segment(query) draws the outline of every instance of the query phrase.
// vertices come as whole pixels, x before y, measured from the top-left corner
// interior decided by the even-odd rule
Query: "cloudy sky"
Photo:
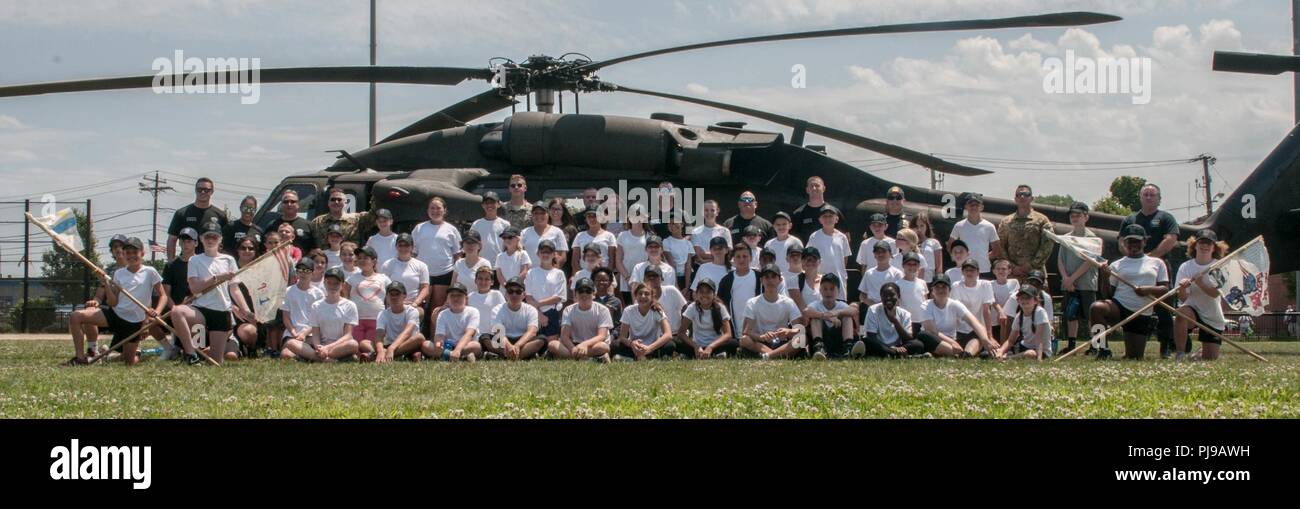
[[[1076,29],[1013,30],[841,38],[719,48],[652,58],[607,68],[600,77],[616,83],[733,103],[802,118],[926,152],[981,158],[1073,162],[1174,160],[1210,153],[1217,157],[1215,192],[1228,194],[1292,125],[1291,78],[1211,73],[1214,49],[1290,53],[1290,7],[1285,0],[1003,0],[750,0],[617,2],[541,0],[513,1],[380,0],[378,16],[381,65],[485,66],[489,58],[580,52],[598,60],[665,46],[760,34],[893,23],[1088,10],[1121,15],[1125,21]],[[217,202],[232,209],[245,193],[263,197],[286,174],[320,169],[334,160],[325,150],[363,148],[367,139],[367,85],[265,85],[256,105],[242,105],[236,95],[156,95],[147,89],[0,99],[0,201],[33,198],[52,191],[62,200],[94,199],[99,234],[126,233],[148,238],[147,196],[135,190],[142,174],[158,170],[179,190],[161,197],[162,207],[177,208],[192,199],[193,176],[207,175],[217,180]],[[365,65],[368,61],[368,3],[363,0],[71,1],[8,0],[0,6],[0,85],[151,73],[153,60],[183,50],[188,57],[259,57],[263,68],[314,65]],[[1059,171],[1076,166],[1055,162],[1025,165],[962,161],[997,169],[998,175],[974,178],[949,177],[944,188],[1009,196],[1015,183],[1029,182],[1039,194],[1067,194],[1093,202],[1115,176],[1139,173],[1166,189],[1166,206],[1184,221],[1203,211],[1189,186],[1201,173],[1196,163],[1101,171]],[[1049,94],[1043,90],[1044,60],[1072,51],[1079,56],[1149,58],[1152,82],[1150,103],[1136,106],[1128,95]],[[481,81],[450,87],[380,85],[380,137],[434,110],[486,89]],[[655,111],[681,112],[692,125],[742,119],[761,129],[775,126],[711,109],[638,96],[589,95],[582,98],[583,112],[646,116]],[[831,155],[888,178],[915,185],[928,185],[928,171],[880,160],[880,156],[813,137],[808,143],[828,143]],[[19,244],[0,243],[0,275],[17,275]],[[791,68],[799,63],[807,70],[807,88],[791,87]],[[0,222],[21,220],[21,206],[0,204]],[[20,238],[21,226],[0,223],[0,242]]]

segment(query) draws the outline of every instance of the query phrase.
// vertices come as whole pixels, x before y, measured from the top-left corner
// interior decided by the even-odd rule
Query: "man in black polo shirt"
[[[750,191],[743,191],[738,200],[739,213],[726,220],[723,225],[730,230],[732,237],[732,246],[737,245],[743,241],[744,232],[747,227],[753,226],[759,229],[762,236],[759,241],[760,246],[775,235],[771,222],[762,217],[757,215],[758,202],[754,193]]]
[[[1148,234],[1144,250],[1147,256],[1161,259],[1165,263],[1166,277],[1170,277],[1168,253],[1178,244],[1179,225],[1175,217],[1167,211],[1159,210],[1162,196],[1160,188],[1152,183],[1147,183],[1140,190],[1141,209],[1128,216],[1122,221],[1119,231],[1123,231],[1128,225],[1135,224],[1142,226]],[[1171,313],[1162,306],[1157,306],[1155,310],[1158,321],[1157,335],[1160,343],[1161,358],[1169,358],[1173,349],[1173,319]],[[1191,343],[1187,342],[1186,351],[1191,352]]]
[[[253,195],[247,195],[240,203],[240,219],[229,223],[223,231],[223,244],[222,249],[224,253],[235,256],[237,243],[246,236],[253,235],[260,247],[264,233],[252,220],[257,210],[257,200]]]
[[[299,215],[300,198],[294,190],[286,190],[282,193],[280,211],[281,217],[272,222],[268,227],[268,231],[276,231],[282,223],[289,223],[294,231],[293,245],[297,247],[305,254],[317,247],[310,221]]]
[[[215,188],[213,181],[206,177],[201,177],[196,181],[195,188],[196,197],[193,203],[176,210],[167,231],[168,239],[166,248],[168,260],[174,259],[179,232],[186,227],[192,228],[197,231],[203,228],[205,224],[214,223],[220,228],[224,228],[228,222],[227,216],[223,210],[212,205],[211,201]]]
[[[899,229],[910,228],[913,220],[911,216],[904,211],[905,199],[905,195],[902,188],[898,186],[893,186],[886,192],[886,236],[895,238]]]
[[[823,199],[826,187],[822,178],[818,176],[812,176],[807,179],[805,190],[809,198],[807,203],[796,208],[792,215],[794,235],[806,242],[810,235],[821,228],[819,220],[822,211],[827,208],[834,208]]]

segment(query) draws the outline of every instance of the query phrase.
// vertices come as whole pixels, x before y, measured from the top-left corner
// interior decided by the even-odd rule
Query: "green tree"
[[[1053,195],[1039,196],[1034,198],[1034,203],[1039,204],[1052,205],[1064,207],[1070,207],[1076,201],[1072,196],[1067,194],[1068,195]]]
[[[1121,176],[1113,180],[1109,188],[1111,197],[1115,198],[1118,202],[1130,211],[1141,209],[1140,192],[1141,189],[1147,182],[1145,178],[1134,176]]]
[[[85,269],[84,264],[77,258],[57,247],[50,241],[50,250],[42,254],[42,276],[47,279],[77,281],[73,283],[55,283],[49,285],[54,297],[54,302],[60,304],[70,304],[83,302],[83,286],[80,282],[83,278]],[[84,214],[74,210],[78,231],[83,245],[89,248],[88,260],[100,267],[98,256],[95,251],[96,243],[90,231],[90,226]],[[97,279],[92,272],[90,282],[90,294],[94,292],[98,286]],[[33,242],[48,238],[39,231],[33,234]]]
[[[1109,196],[1095,201],[1092,207],[1094,213],[1105,213],[1126,216],[1132,213],[1132,210],[1125,206],[1117,199],[1113,196]]]

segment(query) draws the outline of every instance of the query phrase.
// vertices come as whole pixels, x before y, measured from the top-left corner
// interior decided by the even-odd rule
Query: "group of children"
[[[849,302],[847,262],[852,252],[847,235],[835,229],[842,214],[829,204],[821,209],[818,228],[805,240],[792,234],[792,216],[780,211],[771,223],[776,235],[762,243],[763,231],[749,225],[734,245],[730,230],[717,223],[718,205],[710,200],[703,205],[704,224],[689,230],[679,220],[666,225],[671,237],[659,238],[634,212],[615,234],[605,227],[596,206],[583,211],[585,229],[570,239],[550,222],[547,203],[532,205],[531,226],[521,231],[497,215],[500,199],[490,192],[483,198],[483,215],[463,233],[446,221],[446,205],[440,197],[429,200],[426,220],[407,233],[394,233],[392,213],[376,211],[377,232],[361,247],[346,241],[337,226],[326,234],[330,249],[291,254],[295,268],[277,318],[262,324],[253,315],[235,272],[264,249],[292,240],[293,231],[269,235],[265,246],[241,239],[236,257],[220,252],[220,231],[206,228],[201,235],[188,228],[180,234],[184,278],[165,278],[141,264],[138,238],[112,244],[120,267],[106,282],[102,301],[73,315],[74,364],[86,363],[96,348],[82,350],[86,336],[107,327],[117,343],[163,316],[174,333],[168,347],[194,364],[206,356],[215,362],[252,354],[313,362],[419,360],[475,361],[486,358],[516,360],[542,356],[560,359],[635,360],[660,357],[715,358],[750,356],[763,359],[864,357],[1044,358],[1055,354],[1053,304],[1043,272],[1034,269],[1020,280],[1010,278],[1012,264],[999,257],[996,228],[980,217],[981,199],[966,199],[966,217],[955,226],[946,246],[938,241],[926,214],[887,237],[885,215],[875,214],[855,258],[862,271],[855,302]],[[1122,246],[1128,256],[1102,269],[1139,282],[1136,288],[1119,284],[1110,300],[1097,300],[1096,268],[1061,258],[1071,350],[1080,317],[1104,324],[1116,324],[1168,289],[1162,261],[1141,254],[1139,232],[1126,230]],[[1202,324],[1223,330],[1212,281],[1196,275],[1224,252],[1211,232],[1201,232],[1193,244],[1195,257],[1177,272],[1183,309]],[[1136,319],[1123,325],[1130,352],[1150,334],[1150,320]],[[1072,235],[1087,236],[1087,205],[1071,208]],[[146,310],[118,296],[122,290],[153,306]],[[1193,323],[1179,319],[1180,346]],[[121,354],[134,363],[136,338]],[[1217,345],[1210,341],[1203,356],[1217,358]],[[945,250],[957,266],[943,270]],[[153,338],[168,336],[154,325]],[[1102,343],[1099,357],[1110,355]]]

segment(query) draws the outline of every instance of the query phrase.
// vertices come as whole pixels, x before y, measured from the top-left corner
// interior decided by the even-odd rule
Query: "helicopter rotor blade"
[[[256,83],[290,83],[309,82],[332,83],[383,83],[441,85],[455,85],[468,79],[490,80],[492,73],[487,69],[440,67],[369,66],[346,66],[342,67],[306,67],[259,69]],[[55,93],[146,88],[150,88],[163,77],[157,74],[145,76],[118,77],[4,86],[0,86],[0,97],[28,96]],[[247,83],[251,75],[247,69],[244,76],[237,76],[241,72],[234,70],[222,70],[198,73],[170,75],[172,86],[182,86],[187,77],[202,77],[204,84],[224,83],[228,84]]]
[[[454,127],[462,126],[473,120],[511,106],[518,102],[511,98],[502,96],[496,89],[492,89],[459,102],[432,114],[396,132],[380,141],[382,143],[418,134]]]
[[[1293,72],[1300,71],[1300,56],[1220,51],[1215,51],[1213,61],[1213,70],[1218,71],[1272,75],[1276,75],[1286,72]]]
[[[764,42],[858,35],[867,35],[993,29],[1080,26],[1119,21],[1120,17],[1106,14],[1087,12],[1064,12],[1058,13],[991,19],[912,23],[823,30],[749,37],[686,45],[649,51],[591,63],[583,66],[578,70],[590,72],[612,65],[632,60],[678,52],[724,46]]]
[[[605,91],[617,91],[657,97],[686,102],[738,113],[794,128],[802,126],[807,132],[821,136],[945,173],[966,176],[976,176],[990,174],[994,172],[947,161],[934,156],[829,127],[797,119],[755,109],[702,99],[678,95],[626,87],[605,82],[603,86]]]

